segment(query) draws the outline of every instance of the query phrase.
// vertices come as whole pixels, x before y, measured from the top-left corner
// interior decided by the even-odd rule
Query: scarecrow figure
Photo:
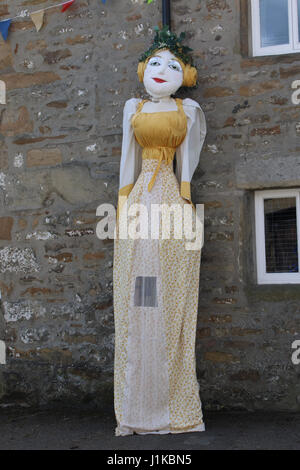
[[[190,226],[195,234],[197,223],[197,213],[191,201],[190,182],[198,164],[206,133],[206,123],[204,114],[199,104],[190,98],[182,99],[172,97],[181,86],[192,87],[196,85],[197,73],[190,54],[191,49],[183,45],[184,32],[178,37],[165,26],[161,31],[157,28],[153,44],[141,57],[138,66],[138,77],[145,87],[150,99],[131,98],[125,104],[123,115],[123,138],[120,171],[120,182],[118,212],[114,250],[114,309],[115,331],[114,386],[115,413],[117,422],[116,435],[178,433],[205,430],[196,372],[195,345],[201,253],[202,244],[195,249],[187,247],[188,238],[185,233],[178,237],[181,222],[175,221],[170,226],[169,237],[165,236],[164,225],[168,208],[177,208],[182,214],[191,213]],[[121,237],[126,226],[130,232],[134,226],[139,236]],[[163,208],[161,218],[151,218],[155,207]],[[172,168],[176,153],[176,173]]]

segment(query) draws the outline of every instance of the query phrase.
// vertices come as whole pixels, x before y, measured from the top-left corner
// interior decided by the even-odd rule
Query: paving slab
[[[300,413],[272,412],[205,412],[206,431],[177,434],[114,436],[115,422],[114,415],[111,409],[98,411],[72,409],[62,410],[38,410],[18,408],[19,409],[0,409],[0,450],[61,450],[65,449],[100,450],[194,450],[271,449],[276,450],[291,449],[300,449]]]

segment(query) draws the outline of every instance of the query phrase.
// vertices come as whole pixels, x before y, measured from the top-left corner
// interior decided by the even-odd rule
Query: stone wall
[[[99,0],[79,0],[63,15],[57,9],[47,12],[43,29],[38,34],[27,17],[13,22],[7,43],[0,43],[0,78],[7,84],[7,105],[0,105],[0,287],[1,293],[0,338],[6,345],[7,365],[0,365],[0,403],[43,404],[91,404],[112,403],[114,334],[112,290],[113,240],[100,241],[96,235],[96,207],[103,202],[116,203],[122,132],[122,107],[129,97],[145,95],[136,75],[137,59],[151,41],[153,27],[161,21],[161,2],[156,0],[149,6],[138,0],[108,0],[105,7]],[[291,342],[300,337],[299,286],[258,286],[256,282],[253,189],[268,187],[290,187],[300,181],[298,168],[300,108],[291,103],[291,84],[300,73],[300,54],[255,58],[249,56],[246,0],[172,0],[172,28],[177,32],[186,31],[199,71],[199,87],[185,95],[199,101],[206,115],[208,131],[199,166],[193,180],[193,202],[205,204],[205,243],[202,255],[196,355],[202,402],[205,409],[300,409],[299,367],[291,363]],[[0,17],[4,19],[27,9],[31,11],[56,3],[46,0],[0,0]]]

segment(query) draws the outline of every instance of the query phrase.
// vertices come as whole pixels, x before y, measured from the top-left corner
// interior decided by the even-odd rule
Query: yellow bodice
[[[186,135],[187,129],[187,118],[183,108],[182,99],[176,98],[177,111],[170,111],[149,113],[145,113],[141,111],[146,100],[142,100],[139,104],[136,112],[132,117],[131,122],[137,142],[143,147],[142,158],[153,158],[159,160],[159,162],[148,186],[148,190],[151,191],[161,164],[163,160],[168,164],[173,161],[176,149],[183,141]]]

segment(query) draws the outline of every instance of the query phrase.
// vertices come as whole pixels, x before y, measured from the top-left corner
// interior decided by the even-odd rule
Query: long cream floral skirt
[[[119,213],[120,225],[117,230],[114,247],[114,310],[115,332],[114,381],[114,402],[117,425],[115,433],[118,437],[135,433],[141,434],[156,433],[175,433],[205,430],[199,393],[199,386],[196,375],[195,344],[201,250],[187,250],[185,238],[177,239],[174,235],[174,226],[171,227],[171,235],[169,239],[163,239],[160,226],[157,237],[121,239],[120,235],[124,205]],[[150,214],[151,206],[158,204],[179,204],[182,208],[186,203],[180,196],[178,183],[171,165],[162,163],[152,190],[148,192],[148,184],[157,165],[157,159],[144,159],[142,170],[127,200],[127,212],[134,203],[144,203]]]

